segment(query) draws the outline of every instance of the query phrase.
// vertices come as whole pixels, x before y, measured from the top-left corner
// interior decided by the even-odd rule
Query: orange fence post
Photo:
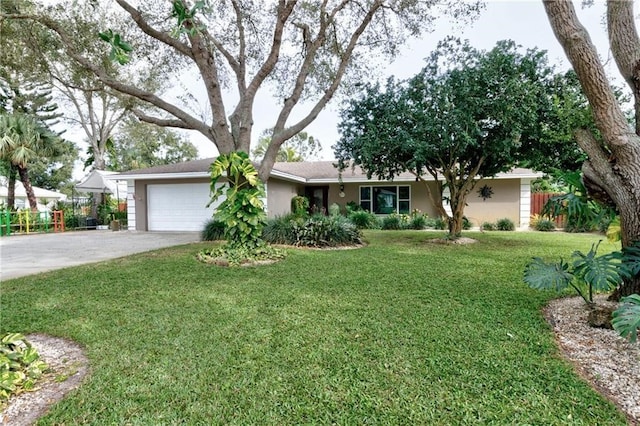
[[[53,214],[54,232],[64,232],[65,230],[64,217],[64,212],[60,210],[56,211],[54,211]]]

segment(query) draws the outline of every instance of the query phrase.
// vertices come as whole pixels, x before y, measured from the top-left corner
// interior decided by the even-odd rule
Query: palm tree
[[[15,196],[11,197],[15,192],[15,172],[17,172],[25,189],[30,207],[34,212],[37,208],[37,203],[30,180],[28,172],[29,163],[48,153],[55,145],[55,140],[59,137],[30,116],[18,113],[0,115],[0,159],[9,163],[8,190],[10,196],[8,202],[9,208],[14,208]]]

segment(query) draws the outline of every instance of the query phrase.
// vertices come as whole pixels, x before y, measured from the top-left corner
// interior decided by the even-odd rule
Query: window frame
[[[395,188],[395,205],[393,208],[393,212],[401,214],[410,214],[411,210],[411,201],[412,189],[411,185],[360,185],[358,190],[359,200],[359,204],[362,208],[370,213],[378,215],[387,215],[387,213],[376,213],[374,210],[374,201],[373,203],[374,188]],[[400,198],[400,188],[408,188],[408,198]],[[408,208],[406,212],[400,213],[400,202],[408,202]],[[363,189],[368,189],[369,198],[363,198]],[[364,203],[368,203],[369,208],[362,207]]]

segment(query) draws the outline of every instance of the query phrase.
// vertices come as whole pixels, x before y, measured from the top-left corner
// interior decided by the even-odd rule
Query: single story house
[[[423,182],[416,182],[415,175],[404,173],[391,181],[367,179],[366,174],[359,168],[345,170],[341,176],[331,160],[293,163],[276,163],[266,184],[266,207],[268,216],[273,217],[290,213],[291,198],[297,195],[306,195],[316,210],[327,211],[329,206],[337,202],[343,209],[347,202],[354,202],[376,214],[384,215],[393,212],[408,213],[417,209],[431,216],[436,216],[436,211],[428,196]],[[205,207],[210,200],[210,166],[216,158],[209,158],[169,165],[159,166],[112,175],[107,178],[127,182],[128,226],[130,230],[149,231],[202,231],[205,222],[213,216],[216,206]],[[481,180],[469,196],[465,214],[476,227],[485,222],[507,217],[522,229],[528,227],[530,215],[530,182],[542,175],[527,169],[515,169],[507,173],[502,173],[493,178]],[[490,197],[482,197],[477,190],[486,185],[489,189]],[[435,188],[432,177],[430,183]]]
[[[59,192],[33,186],[32,187],[36,199],[38,211],[49,211],[57,201],[63,201],[68,197],[64,194]],[[15,208],[20,209],[29,208],[29,204],[26,191],[21,181],[16,180],[15,185]],[[0,208],[7,205],[8,197],[8,180],[5,176],[0,176]]]

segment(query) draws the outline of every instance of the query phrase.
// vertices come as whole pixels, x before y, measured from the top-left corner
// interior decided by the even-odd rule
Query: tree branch
[[[193,58],[190,48],[188,45],[172,37],[168,34],[157,30],[150,25],[144,18],[140,12],[126,1],[124,0],[116,0],[120,7],[126,11],[132,18],[137,25],[144,33],[157,40],[175,49],[180,53],[188,57]]]
[[[578,20],[573,3],[565,0],[544,0],[544,6],[555,35],[561,44],[579,79],[584,92],[592,107],[596,124],[608,145],[614,150],[628,145],[630,129],[626,120],[609,85],[604,69],[600,61],[595,47],[592,42],[588,33],[584,27]]]
[[[167,127],[187,129],[193,130],[183,122],[177,119],[164,119],[156,117],[151,116],[146,114],[140,110],[135,109],[131,112],[141,121],[163,127]]]
[[[612,52],[620,73],[625,79],[631,89],[634,96],[635,104],[635,122],[636,134],[640,134],[640,42],[636,28],[633,10],[633,1],[625,0],[608,0],[607,5],[607,20],[609,39]]]

